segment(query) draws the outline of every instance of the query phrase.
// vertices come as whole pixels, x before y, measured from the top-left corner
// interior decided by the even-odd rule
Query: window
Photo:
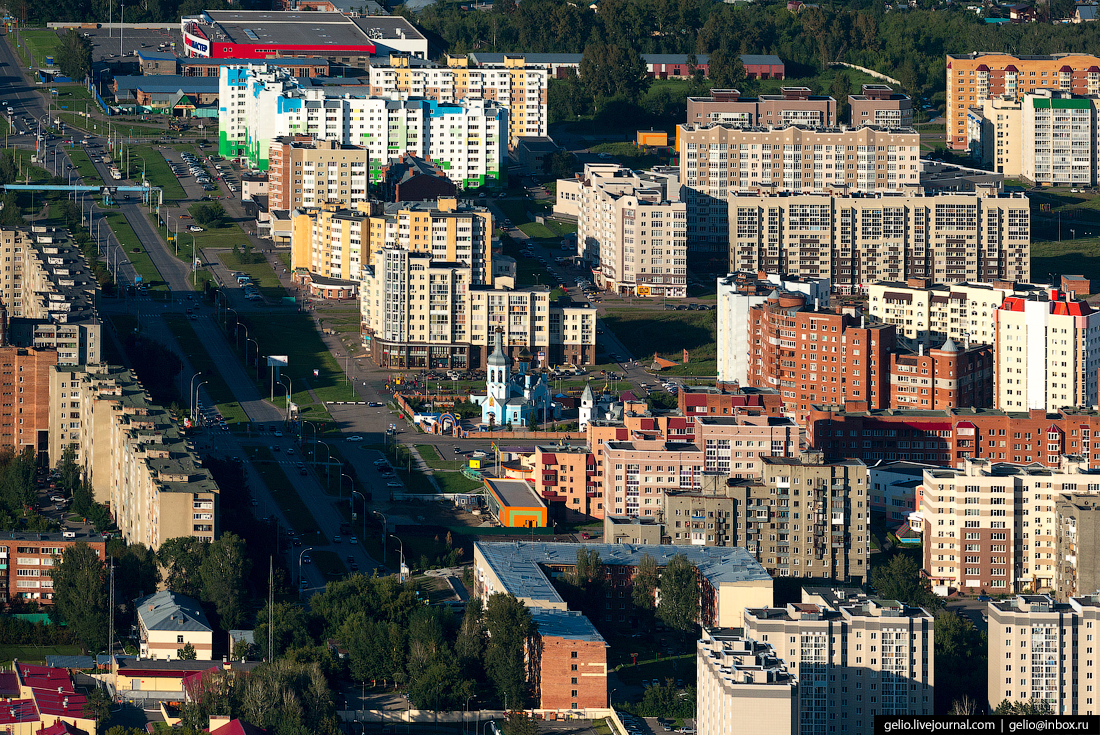
[[[578,652],[576,651],[572,651],[571,653],[571,657],[572,659],[576,659],[578,656]]]
[[[177,639],[177,643],[182,644],[184,643],[184,636],[178,634]]]

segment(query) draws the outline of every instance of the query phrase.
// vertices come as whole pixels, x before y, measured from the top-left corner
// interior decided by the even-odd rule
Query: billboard
[[[288,365],[288,356],[284,355],[269,355],[267,358],[267,367],[284,367]]]

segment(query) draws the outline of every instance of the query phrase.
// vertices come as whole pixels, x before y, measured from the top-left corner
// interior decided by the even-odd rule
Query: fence
[[[87,88],[92,92],[95,101],[107,116],[111,116],[113,113],[109,106],[104,101],[96,89],[93,83],[89,81],[87,84]]]
[[[844,62],[831,62],[829,65],[834,67],[839,66],[858,70],[875,78],[895,85],[902,86],[900,81],[884,74],[868,68]]]

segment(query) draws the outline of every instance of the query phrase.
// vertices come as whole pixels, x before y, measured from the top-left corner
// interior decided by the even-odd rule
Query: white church
[[[511,361],[503,347],[503,334],[496,331],[494,349],[487,361],[486,395],[470,395],[470,401],[483,407],[482,423],[497,426],[510,425],[516,427],[525,427],[533,414],[539,422],[560,419],[561,404],[554,401],[550,386],[543,375],[536,376],[526,373],[531,356],[525,347],[517,357],[517,373],[511,373]]]

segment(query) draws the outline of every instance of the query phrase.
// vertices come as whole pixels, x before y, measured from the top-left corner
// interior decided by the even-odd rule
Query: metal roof
[[[664,567],[675,555],[683,555],[699,569],[700,574],[716,588],[723,584],[770,580],[770,576],[745,548],[737,547],[704,547],[667,545],[595,544],[540,542],[497,542],[477,541],[475,546],[505,587],[504,591],[514,593],[517,597],[564,605],[564,601],[553,586],[540,565],[574,566],[580,548],[598,552],[604,565],[623,566],[636,566],[646,553],[654,558],[658,566]]]
[[[148,76],[123,76],[115,78],[119,93],[124,91],[137,89],[147,93],[173,93],[177,92],[214,94],[219,92],[219,79],[215,77],[209,77],[174,75],[150,75]]]
[[[540,635],[558,637],[564,639],[606,643],[600,634],[586,616],[578,611],[571,611],[548,608],[531,608],[532,620],[537,624]]]
[[[45,660],[47,666],[52,668],[73,669],[92,669],[96,668],[96,660],[93,656],[70,655],[46,655]]]
[[[163,590],[135,601],[136,611],[146,630],[166,630],[211,632],[212,630],[202,609],[196,600],[168,590]]]

